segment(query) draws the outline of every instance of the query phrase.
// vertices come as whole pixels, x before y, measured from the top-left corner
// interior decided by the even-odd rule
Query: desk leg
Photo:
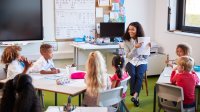
[[[42,104],[43,109],[45,107],[44,102],[44,97],[42,91],[43,90],[38,90],[38,95],[40,100]]]
[[[79,106],[81,106],[81,94],[79,94]]]
[[[57,106],[57,93],[55,91],[55,106]]]
[[[77,67],[77,71],[79,69],[78,66],[79,68],[78,59],[78,48],[76,47],[74,47],[74,62]]]
[[[126,110],[126,112],[129,112],[128,108],[127,107],[125,104],[124,100],[121,101],[121,105],[122,105],[120,108],[123,108],[124,107],[124,109]],[[122,107],[122,106],[124,106]]]
[[[156,85],[155,83],[154,90],[154,99],[153,108],[153,112],[156,112]]]
[[[196,103],[195,101],[196,105],[196,110],[195,108],[196,112],[198,112],[199,99],[199,97],[200,91],[199,93],[200,87],[196,87],[195,90],[195,95]]]

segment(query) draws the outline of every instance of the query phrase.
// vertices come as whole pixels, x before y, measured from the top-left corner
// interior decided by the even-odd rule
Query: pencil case
[[[71,74],[71,79],[84,79],[86,72],[82,71],[78,71]]]
[[[70,79],[68,78],[61,78],[56,80],[57,85],[62,85],[70,83]]]

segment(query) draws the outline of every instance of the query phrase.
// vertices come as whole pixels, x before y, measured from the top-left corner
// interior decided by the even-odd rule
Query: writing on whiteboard
[[[55,31],[56,39],[66,39],[78,37],[83,37],[84,35],[89,36],[94,36],[95,34],[95,0],[55,0]]]

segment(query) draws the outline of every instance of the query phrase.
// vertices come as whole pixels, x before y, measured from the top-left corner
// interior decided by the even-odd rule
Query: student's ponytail
[[[120,78],[122,78],[122,73],[123,75],[122,71],[124,63],[124,58],[118,55],[117,55],[113,57],[112,64],[116,69],[115,73],[117,74],[118,78],[122,79]]]
[[[121,80],[122,76],[122,70],[120,66],[119,64],[116,70],[116,73],[119,79],[120,78]]]

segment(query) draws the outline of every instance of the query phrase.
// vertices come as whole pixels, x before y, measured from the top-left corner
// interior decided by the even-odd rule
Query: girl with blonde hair
[[[86,70],[87,72],[85,78],[85,82],[87,86],[87,89],[84,98],[83,102],[83,106],[97,106],[97,99],[98,93],[105,90],[110,88],[111,87],[111,83],[109,78],[106,72],[107,72],[105,61],[102,55],[99,51],[93,51],[95,52],[91,52],[89,55],[86,66]]]

